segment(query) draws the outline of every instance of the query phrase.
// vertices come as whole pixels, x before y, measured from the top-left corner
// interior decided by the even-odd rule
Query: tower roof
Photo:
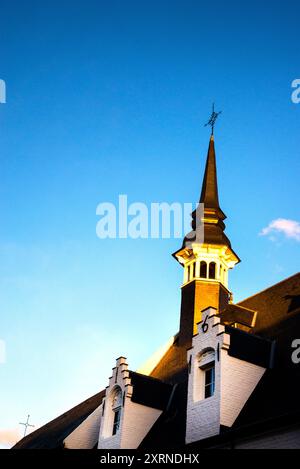
[[[230,241],[225,233],[225,226],[224,221],[227,217],[220,207],[218,189],[217,171],[214,135],[212,134],[210,138],[202,187],[198,208],[192,214],[192,225],[193,231],[184,238],[182,249],[189,247],[200,239],[203,244],[215,245],[227,247],[238,261],[240,260],[236,254],[232,249]],[[203,212],[201,209],[201,204],[203,204]],[[204,229],[202,232],[202,226]]]
[[[204,204],[206,208],[215,209],[221,212],[225,216],[221,210],[219,203],[218,191],[217,176],[216,160],[214,140],[214,136],[211,134],[209,145],[204,176],[203,181],[200,202]]]
[[[219,200],[215,149],[214,140],[214,136],[211,134],[207,155],[205,171],[203,179],[201,194],[199,204],[203,204],[203,212],[199,210],[200,206],[192,213],[192,227],[196,234],[199,226],[204,222],[204,244],[224,245],[231,248],[231,244],[224,232],[225,228],[224,221],[227,217],[220,207]],[[184,241],[184,247],[186,244],[186,237]],[[190,235],[188,235],[188,239],[190,240]]]

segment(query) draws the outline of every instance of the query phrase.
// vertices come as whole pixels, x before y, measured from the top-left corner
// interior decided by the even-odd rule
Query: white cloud
[[[282,218],[274,220],[265,228],[261,231],[260,236],[267,236],[273,233],[280,233],[284,234],[288,238],[293,239],[300,242],[300,223],[296,221]],[[275,240],[273,236],[270,236],[270,239],[274,241]]]
[[[7,449],[13,446],[16,442],[20,440],[20,435],[19,430],[15,428],[16,429],[0,429],[0,448],[5,449]]]

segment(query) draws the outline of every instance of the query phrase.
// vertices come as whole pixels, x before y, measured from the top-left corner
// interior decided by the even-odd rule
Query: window
[[[214,395],[215,387],[215,366],[213,363],[213,365],[206,369],[205,372],[205,394],[204,392],[205,399],[212,397]]]
[[[114,416],[113,429],[112,434],[114,437],[118,431],[120,426],[121,410],[119,407],[118,409],[114,409]]]
[[[193,396],[195,402],[201,401],[213,396],[215,392],[215,350],[210,347],[204,349],[196,356],[195,361],[193,391]]]
[[[123,392],[119,386],[115,386],[109,395],[105,402],[104,419],[103,432],[102,434],[104,438],[109,438],[117,434],[120,428],[122,414],[123,398]]]
[[[122,396],[122,392],[121,390],[117,388],[113,397],[112,401],[113,421],[112,435],[114,436],[118,432],[120,425],[121,416]]]
[[[123,406],[124,395],[121,388],[116,384],[105,399],[103,406],[103,414],[102,412],[103,420],[102,429],[101,433],[101,437],[106,439],[116,435],[121,429]]]
[[[187,282],[191,281],[191,280],[196,277],[195,276],[196,272],[195,263],[191,264],[187,267]]]
[[[213,262],[209,264],[209,279],[215,279],[216,277],[216,264],[217,263]]]
[[[200,265],[200,277],[203,278],[207,278],[207,263],[204,261],[202,261]]]

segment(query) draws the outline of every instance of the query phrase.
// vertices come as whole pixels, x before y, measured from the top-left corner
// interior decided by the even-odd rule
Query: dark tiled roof
[[[266,420],[295,411],[300,411],[300,366],[292,363],[292,343],[296,338],[300,338],[300,272],[286,279],[240,302],[240,306],[257,312],[255,324],[251,332],[262,337],[275,341],[276,345],[272,369],[267,370],[260,382],[249,399],[236,422],[235,427],[251,424],[257,421]],[[238,312],[235,318],[241,318]]]
[[[172,386],[158,379],[131,371],[129,371],[129,375],[131,379],[131,383],[133,387],[133,394],[131,400],[136,403],[161,410],[165,409],[169,401],[172,389]]]
[[[220,313],[221,320],[223,324],[230,325],[236,323],[247,327],[249,330],[255,326],[256,320],[257,312],[243,307],[239,305],[233,304],[228,304],[224,310]]]
[[[170,383],[172,384],[180,382],[186,380],[187,364],[187,352],[186,347],[179,344],[179,335],[176,335],[174,342],[172,345],[151,373],[151,376]]]
[[[104,390],[90,398],[38,429],[21,440],[15,445],[13,449],[42,449],[44,448],[49,449],[62,447],[64,439],[76,428],[101,404],[102,400],[105,395],[105,391]]]
[[[273,341],[265,339],[232,327],[226,326],[226,331],[230,336],[230,342],[229,355],[244,361],[266,368],[273,367],[273,359],[275,344]]]
[[[219,204],[218,189],[217,178],[216,157],[215,152],[214,139],[211,135],[208,151],[205,170],[200,199],[200,203],[204,203],[206,207],[216,209],[221,212],[223,220],[225,216],[221,210]]]
[[[299,365],[294,365],[294,370],[290,367],[287,369],[279,368],[265,371],[266,372],[244,407],[233,427],[238,428],[242,426],[268,420],[276,417],[280,417],[295,412],[300,412],[300,404],[299,400],[300,392],[300,374]]]
[[[276,335],[281,332],[281,323],[299,313],[300,313],[300,273],[298,273],[293,276],[288,278],[277,284],[240,302],[239,305],[253,310],[258,312],[255,327],[253,332],[262,335],[271,336]]]
[[[204,235],[203,244],[211,244],[219,246],[227,246],[232,250],[231,242],[230,241],[224,232],[224,227],[215,224],[204,223]],[[196,233],[191,231],[183,240],[182,248],[189,247],[191,243],[196,239]]]
[[[174,385],[172,394],[168,406],[155,423],[138,448],[142,449],[174,448],[183,446],[185,442],[186,418],[187,396],[187,380],[179,384]]]

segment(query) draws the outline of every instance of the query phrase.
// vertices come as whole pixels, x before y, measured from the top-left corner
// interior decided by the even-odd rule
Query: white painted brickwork
[[[109,381],[109,385],[106,389],[105,404],[104,414],[101,420],[98,445],[98,449],[133,449],[137,448],[158,418],[162,414],[161,410],[155,409],[135,403],[131,401],[133,390],[129,376],[128,367],[126,359],[122,358],[117,360],[116,366],[113,370],[113,374]],[[121,410],[121,416],[120,427],[116,435],[112,436],[112,427],[109,421],[110,417],[111,407],[110,397],[116,388],[121,388],[122,394],[125,393],[124,404]]]
[[[124,411],[124,415],[122,431],[121,444],[121,448],[132,449],[137,448],[163,411],[159,410],[135,403],[128,399]]]
[[[223,335],[217,336],[220,331],[220,326],[212,327],[219,322],[215,317],[211,317],[208,321],[208,330],[204,334],[200,326],[198,326],[198,333],[193,339],[193,348],[188,351],[188,362],[191,356],[191,368],[189,376],[188,391],[187,417],[186,436],[186,443],[190,443],[196,441],[218,434],[220,429],[220,363],[217,359],[216,353],[218,342],[221,346],[226,346],[226,339],[229,337]],[[203,379],[201,379],[201,374],[199,370],[199,360],[200,354],[210,349],[215,350],[215,392],[212,398],[198,400],[198,396],[204,393],[198,387],[203,388]],[[203,318],[213,316],[217,311],[213,309],[209,309],[203,313]]]
[[[102,405],[101,405],[90,415],[64,440],[65,448],[70,449],[90,449],[94,448],[98,441],[99,431],[101,421],[102,409]]]
[[[265,368],[249,363],[230,356],[226,353],[222,353],[221,380],[221,425],[231,427],[234,423],[252,393],[265,372]]]
[[[216,315],[217,311],[212,307],[203,312],[203,319],[206,320],[207,326],[203,327],[203,322],[198,325],[198,333],[193,339],[193,347],[188,352],[187,360],[192,364],[189,376],[188,393],[186,439],[187,444],[193,442],[219,434],[221,424],[231,427],[255,388],[264,373],[265,369],[229,356],[228,352],[230,345],[230,335],[225,333],[225,328],[219,323],[219,319]],[[212,360],[214,350],[215,374],[215,391],[212,397],[204,400],[204,371],[208,360]]]

